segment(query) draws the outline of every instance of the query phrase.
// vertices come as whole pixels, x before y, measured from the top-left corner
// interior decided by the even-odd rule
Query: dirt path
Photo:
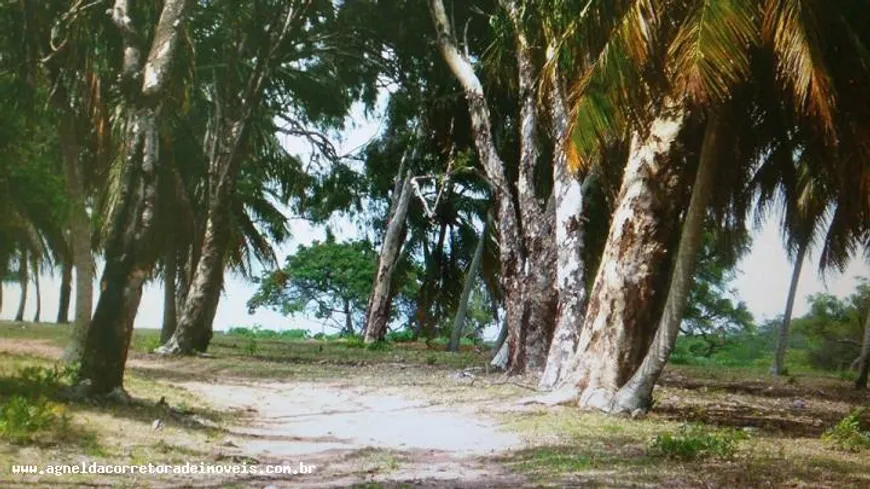
[[[276,487],[342,487],[353,483],[376,482],[388,485],[401,483],[403,487],[500,487],[521,482],[501,468],[494,458],[523,445],[516,435],[500,429],[495,421],[476,412],[473,406],[463,408],[449,407],[428,400],[420,393],[373,388],[365,386],[351,387],[336,383],[244,383],[232,384],[182,383],[182,387],[205,399],[216,407],[240,412],[238,420],[227,427],[229,435],[223,446],[233,447],[238,455],[272,463],[318,464],[318,472],[312,476],[272,482]]]

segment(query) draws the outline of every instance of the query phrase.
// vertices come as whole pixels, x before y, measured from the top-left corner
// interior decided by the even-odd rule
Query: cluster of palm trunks
[[[506,21],[515,49],[519,147],[517,171],[509,171],[496,143],[487,92],[466,49],[461,46],[442,0],[428,0],[437,48],[464,93],[478,161],[490,187],[497,236],[506,339],[501,357],[508,373],[539,373],[542,386],[583,406],[612,412],[645,409],[676,339],[705,226],[722,224],[741,212],[748,187],[768,196],[795,179],[795,164],[805,164],[815,179],[826,186],[837,224],[827,238],[824,256],[837,256],[866,243],[870,211],[867,136],[870,132],[867,64],[843,62],[849,52],[862,57],[870,32],[851,21],[858,1],[835,6],[792,0],[722,0],[711,15],[701,15],[703,2],[554,2],[542,16],[535,16],[535,2],[499,0],[494,7]],[[119,210],[113,214],[105,247],[106,264],[96,311],[78,341],[83,376],[95,393],[108,393],[122,386],[124,365],[144,281],[156,260],[148,253],[156,209],[158,122],[171,95],[167,73],[183,42],[183,27],[194,1],[165,0],[148,50],[133,30],[124,0],[115,1],[111,17],[124,41],[121,94],[127,106]],[[187,353],[207,348],[225,264],[230,204],[240,171],[238,154],[245,141],[253,110],[274,67],[269,58],[298,20],[289,6],[283,21],[270,25],[258,61],[241,79],[225,80],[234,98],[225,100],[208,133],[211,174],[205,230],[191,272],[177,327],[165,335],[163,353]],[[396,177],[389,219],[367,315],[366,342],[383,340],[390,314],[390,282],[401,246],[402,228],[411,196],[410,172],[403,168]],[[596,178],[596,167],[618,168],[619,176],[600,250],[585,251],[586,193]],[[552,191],[541,196],[534,182],[543,166],[552,170]],[[841,26],[821,32],[805,23],[810,18]],[[809,240],[795,230],[794,240]],[[799,209],[788,216],[799,222]],[[77,274],[88,267],[76,262]]]

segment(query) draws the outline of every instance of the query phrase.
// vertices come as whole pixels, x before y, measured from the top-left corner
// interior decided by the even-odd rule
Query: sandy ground
[[[526,487],[529,481],[504,469],[498,459],[525,446],[516,434],[500,429],[497,420],[485,414],[496,407],[472,403],[460,406],[441,402],[410,386],[402,389],[353,384],[349,381],[303,382],[258,382],[236,379],[219,382],[169,382],[195,394],[217,409],[237,413],[220,428],[225,436],[216,442],[215,453],[223,461],[240,463],[314,465],[317,469],[310,475],[268,477],[238,480],[242,487],[273,489],[284,488],[394,487],[399,488],[475,488]],[[62,352],[61,348],[36,340],[9,340],[0,338],[0,352],[58,358]],[[165,369],[166,365],[156,358],[137,355],[128,361],[128,366],[146,369]],[[445,372],[445,382],[451,382],[450,373]],[[223,487],[229,481],[224,481],[213,487]]]
[[[230,384],[184,383],[179,385],[205,399],[216,407],[240,412],[236,422],[226,428],[229,435],[222,445],[233,447],[239,455],[267,463],[313,464],[319,467],[313,476],[271,481],[274,487],[341,487],[352,483],[375,482],[415,487],[500,487],[521,483],[516,476],[505,473],[493,458],[523,446],[518,436],[500,429],[494,420],[480,414],[471,406],[465,408],[447,407],[428,400],[421,393],[405,392],[403,396],[391,390],[323,383],[242,383]]]

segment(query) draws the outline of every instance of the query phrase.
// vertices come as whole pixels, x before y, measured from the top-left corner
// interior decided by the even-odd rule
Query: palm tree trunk
[[[467,101],[473,136],[478,155],[492,189],[492,197],[497,207],[497,226],[499,241],[499,257],[505,309],[505,321],[508,332],[508,344],[520,345],[522,341],[521,333],[525,310],[522,286],[523,267],[522,250],[523,245],[520,232],[518,216],[503,163],[497,152],[491,130],[490,112],[480,80],[476,75],[472,64],[458,48],[442,0],[429,0],[430,12],[437,32],[439,49],[447,65],[462,87]]]
[[[685,122],[685,110],[666,104],[645,135],[635,134],[615,211],[575,353],[568,372],[558,387],[558,395],[565,393],[578,398],[580,407],[608,409],[614,395],[639,366],[645,355],[655,330],[655,307],[662,292],[656,288],[660,268],[666,266],[669,242],[672,238],[672,227],[679,210],[679,164],[670,154]]]
[[[409,169],[404,176],[397,174],[397,181],[401,181],[398,194],[394,193],[395,211],[390,215],[378,262],[378,266],[367,309],[366,329],[364,337],[366,343],[373,343],[384,339],[389,321],[391,304],[391,296],[390,292],[393,273],[397,264],[400,250],[402,245],[401,238],[412,194],[411,173]],[[403,161],[401,169],[406,168]]]
[[[57,324],[69,324],[69,312],[71,296],[71,287],[73,266],[70,259],[64,259],[62,266],[61,282],[59,296],[59,302],[57,320]]]
[[[866,316],[864,327],[864,332],[861,353],[858,359],[859,374],[855,384],[856,389],[866,389],[868,385],[868,373],[870,373],[870,310],[868,310]]]
[[[33,268],[33,276],[35,291],[36,304],[36,308],[33,319],[33,323],[39,323],[41,320],[41,294],[40,283],[39,270],[36,262],[34,259]]]
[[[450,341],[448,345],[448,351],[454,352],[458,352],[466,318],[469,299],[478,275],[487,237],[491,219],[490,215],[484,225],[478,242],[476,246],[472,261],[467,271],[458,309],[454,321]]]
[[[164,92],[183,26],[186,9],[190,3],[185,0],[165,0],[147,58],[139,51],[139,37],[133,30],[126,0],[116,0],[113,10],[113,18],[124,40],[124,58],[121,85],[129,105],[124,140],[124,157],[117,211],[110,218],[100,296],[87,335],[81,361],[80,376],[85,381],[82,385],[88,393],[96,395],[123,394],[123,375],[134,321],[141,297],[143,283],[152,266],[152,261],[145,252],[151,240],[156,205],[158,168],[160,163],[158,124]]]
[[[19,260],[19,267],[18,274],[19,284],[21,291],[17,312],[14,320],[17,322],[23,322],[27,298],[29,277],[28,270],[28,253],[26,249],[22,249]]]
[[[554,285],[556,280],[555,213],[555,202],[553,198],[542,200],[538,198],[535,189],[535,171],[539,160],[537,74],[531,45],[526,35],[519,4],[516,0],[500,0],[500,4],[507,12],[514,30],[520,107],[520,156],[517,189],[520,219],[526,263],[523,270],[534,271],[522,275],[524,305],[527,313],[520,325],[521,329],[511,334],[509,372],[516,374],[528,371],[539,372],[544,369],[557,314],[558,294]]]
[[[570,172],[567,159],[569,131],[569,116],[557,67],[552,68],[550,78],[549,109],[554,128],[554,192],[556,200],[557,291],[559,300],[557,323],[549,351],[544,372],[539,382],[539,388],[546,390],[556,387],[568,369],[577,344],[586,304],[586,295],[584,273],[584,225],[583,221],[584,203],[584,191],[582,181]],[[552,61],[557,47],[551,44],[548,48],[548,58]]]
[[[704,229],[707,207],[712,194],[714,177],[720,158],[718,152],[722,146],[718,142],[722,132],[719,116],[713,113],[708,120],[699,160],[698,168],[677,251],[676,260],[664,309],[654,340],[641,365],[628,382],[616,394],[610,411],[631,413],[638,409],[648,410],[651,405],[653,388],[661,374],[674,347],[680,328],[686,303],[692,288],[694,270],[703,240]]]
[[[808,242],[804,242],[800,246],[795,261],[789,288],[785,311],[778,332],[774,361],[771,371],[773,375],[778,376],[787,373],[784,363],[789,339],[789,333],[795,299],[803,262],[808,249]]]
[[[70,341],[63,354],[64,361],[71,362],[80,361],[91,320],[93,305],[94,263],[91,251],[91,225],[86,206],[86,194],[80,159],[80,146],[76,132],[76,119],[70,112],[70,101],[62,83],[57,83],[57,88],[52,97],[52,105],[62,114],[58,121],[58,131],[66,191],[69,201],[69,246],[71,250],[72,266],[75,270],[76,280],[75,321]],[[62,290],[58,322],[68,322],[69,293],[64,294]],[[66,304],[62,303],[66,296]]]
[[[171,338],[175,331],[177,326],[177,311],[176,307],[177,293],[177,273],[178,269],[177,250],[174,244],[175,242],[172,236],[167,236],[167,248],[164,259],[164,300],[163,321],[161,331],[161,343],[166,343]]]
[[[197,352],[205,352],[212,336],[212,322],[223,284],[224,258],[229,227],[226,208],[230,202],[212,203],[222,206],[224,210],[210,211],[200,257],[195,274],[186,297],[183,309],[176,328],[169,340],[156,351],[163,354],[178,354],[187,355]]]

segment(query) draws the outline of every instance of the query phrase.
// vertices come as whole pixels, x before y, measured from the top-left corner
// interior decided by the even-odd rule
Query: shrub
[[[699,425],[683,425],[678,432],[659,434],[650,442],[650,451],[654,455],[685,460],[690,460],[713,457],[720,458],[727,458],[733,455],[739,441],[747,437],[745,432],[730,429],[724,430],[709,430]]]
[[[282,331],[278,334],[282,339],[297,340],[305,340],[310,338],[310,332],[305,329],[291,329],[289,330]]]
[[[12,443],[18,444],[32,442],[39,432],[52,429],[60,433],[65,433],[68,422],[68,416],[63,406],[59,404],[49,402],[43,397],[29,399],[23,396],[17,395],[11,398],[0,406],[0,438]]]
[[[411,342],[415,341],[415,335],[413,331],[409,329],[399,330],[401,331],[389,332],[386,336],[386,340],[390,342],[399,343],[404,343]]]
[[[362,337],[358,336],[348,336],[345,341],[345,346],[348,348],[365,348],[366,346]]]
[[[252,336],[248,336],[243,348],[244,353],[249,356],[255,356],[259,351],[259,347],[257,343],[256,337]]]
[[[862,409],[856,409],[837,423],[835,426],[829,429],[822,435],[822,439],[824,440],[839,450],[851,452],[858,452],[870,447],[870,432],[862,430],[861,416],[865,411]]]

